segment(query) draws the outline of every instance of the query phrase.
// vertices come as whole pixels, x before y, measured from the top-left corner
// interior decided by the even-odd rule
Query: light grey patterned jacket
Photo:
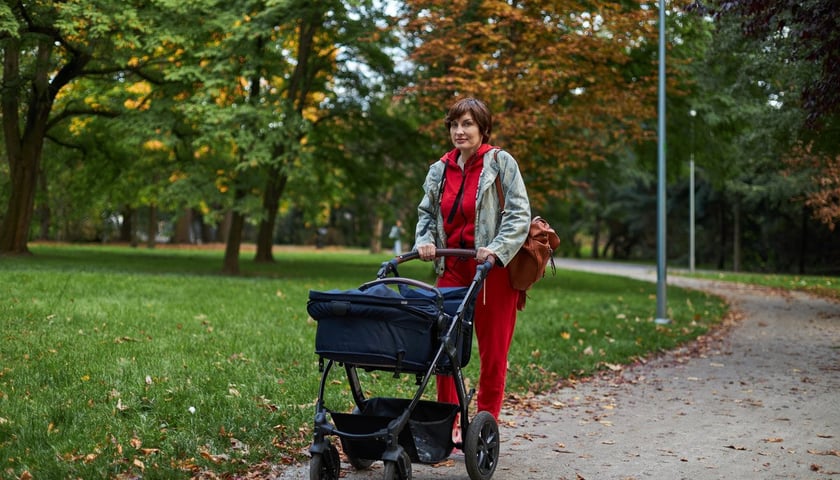
[[[494,148],[486,152],[483,159],[483,169],[480,175],[476,203],[476,219],[475,242],[476,248],[487,247],[495,253],[502,265],[507,265],[517,252],[527,238],[531,217],[530,205],[526,188],[516,161],[508,152],[500,149],[496,161],[493,154],[498,150]],[[448,244],[443,227],[443,218],[440,208],[440,201],[442,181],[446,163],[440,160],[431,165],[423,185],[424,195],[418,207],[418,222],[415,232],[415,250],[418,245],[433,243],[439,248],[443,248]],[[496,176],[500,176],[505,202],[504,211],[500,212],[498,196],[495,185]],[[438,275],[443,275],[444,263],[439,257],[436,262],[436,271]]]

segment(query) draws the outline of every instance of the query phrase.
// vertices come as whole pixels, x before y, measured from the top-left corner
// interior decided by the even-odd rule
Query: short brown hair
[[[470,97],[459,100],[451,106],[445,118],[445,125],[448,132],[453,122],[458,119],[466,113],[470,113],[472,117],[477,124],[482,135],[482,143],[489,143],[492,130],[492,114],[485,103],[477,99]]]

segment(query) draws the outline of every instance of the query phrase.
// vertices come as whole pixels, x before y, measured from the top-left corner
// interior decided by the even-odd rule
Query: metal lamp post
[[[690,260],[689,269],[692,274],[695,270],[695,176],[694,153],[694,117],[696,117],[697,112],[692,108],[689,113],[692,118],[691,121],[691,134],[690,157]]]
[[[659,0],[659,60],[658,77],[659,83],[658,90],[658,183],[657,206],[657,300],[655,324],[668,324],[671,320],[667,317],[666,280],[666,190],[665,186],[666,180],[665,146],[666,141],[665,102],[665,78],[666,74],[665,63],[665,35],[666,5],[664,0]]]

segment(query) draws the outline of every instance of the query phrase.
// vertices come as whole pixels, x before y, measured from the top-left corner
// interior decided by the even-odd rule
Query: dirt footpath
[[[797,293],[671,276],[668,284],[702,289],[728,298],[736,314],[729,324],[711,338],[642,364],[567,387],[534,401],[538,408],[531,410],[503,410],[500,422],[502,440],[501,453],[494,479],[531,480],[628,479],[840,479],[840,304]],[[413,479],[469,479],[462,456],[455,455],[439,466],[412,464]],[[655,272],[639,267],[620,267],[606,272],[602,263],[564,261],[563,268],[600,271],[655,281]],[[346,480],[383,478],[382,462],[376,462],[370,470],[357,472],[347,464],[341,464]],[[308,464],[278,472],[281,479],[308,479]]]

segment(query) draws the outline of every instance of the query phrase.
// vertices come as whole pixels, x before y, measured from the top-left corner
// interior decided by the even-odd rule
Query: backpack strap
[[[500,214],[504,214],[505,199],[501,184],[500,177],[501,176],[497,175],[495,182],[497,194],[499,200]],[[494,153],[494,160],[498,163],[498,154],[501,149],[496,149]]]

